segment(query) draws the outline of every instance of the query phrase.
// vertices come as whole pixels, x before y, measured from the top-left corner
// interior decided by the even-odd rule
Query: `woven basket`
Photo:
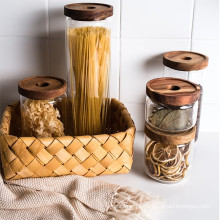
[[[116,133],[110,134],[105,134],[90,136],[79,136],[73,137],[69,136],[50,138],[20,137],[21,132],[20,111],[19,103],[17,103],[7,106],[3,114],[0,130],[1,160],[5,179],[16,179],[34,177],[40,177],[59,176],[73,174],[89,177],[94,177],[94,176],[118,173],[128,173],[131,168],[133,160],[133,144],[135,132],[135,126],[127,110],[122,103],[115,99],[112,99],[111,102],[109,115],[111,119],[111,130]]]

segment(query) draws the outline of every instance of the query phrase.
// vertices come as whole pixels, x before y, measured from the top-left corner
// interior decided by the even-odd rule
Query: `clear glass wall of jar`
[[[174,77],[183,79],[187,80],[188,79],[193,82],[200,85],[201,87],[201,93],[200,98],[198,101],[198,111],[196,123],[197,127],[196,138],[195,136],[195,141],[198,139],[200,122],[200,118],[202,105],[202,101],[203,91],[204,93],[202,86],[204,84],[205,74],[205,69],[208,65],[209,58],[206,55],[194,52],[188,51],[171,51],[163,54],[163,65],[164,63],[163,76],[166,77]]]
[[[157,129],[161,131],[173,133],[181,132],[186,131],[190,129],[195,126],[197,117],[198,107],[198,100],[194,103],[186,105],[180,106],[173,106],[160,103],[158,103],[152,100],[147,96],[146,99],[145,113],[146,115],[146,123],[148,123],[152,128]]]
[[[187,132],[170,135],[164,134],[153,130],[150,126],[146,126],[145,133],[146,133],[145,140],[145,169],[147,174],[152,178],[161,182],[166,183],[173,183],[178,182],[186,177],[189,173],[190,167],[192,164],[193,149],[193,145],[195,134],[196,129],[195,127],[191,129]]]
[[[111,31],[111,17],[113,13],[113,7],[105,4],[85,3],[81,3],[77,4],[72,4],[64,6],[64,14],[67,16],[66,21],[66,54],[68,70],[68,97],[70,109],[69,122],[70,120],[69,130],[71,135],[88,135],[105,133],[109,101],[110,85]]]
[[[20,81],[18,86],[20,95],[21,118],[22,124],[22,136],[32,137],[30,136],[39,137],[54,137],[65,136],[66,124],[66,104],[67,100],[66,91],[66,82],[62,79],[55,77],[50,76],[44,77],[41,76],[37,77],[31,77]]]
[[[200,86],[193,83],[189,81],[170,77],[160,78],[154,79],[148,82],[146,90],[147,93],[145,111],[145,117],[146,123],[150,125],[154,129],[167,133],[177,133],[186,131],[190,129],[195,126],[197,117],[198,109],[198,100],[200,96]]]

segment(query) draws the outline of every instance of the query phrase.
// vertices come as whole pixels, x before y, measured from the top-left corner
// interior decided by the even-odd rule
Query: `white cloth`
[[[1,174],[0,176],[0,219],[7,220],[36,220],[34,219],[43,220],[58,220],[62,219],[87,220],[132,219],[150,219],[149,212],[151,210],[151,206],[157,199],[157,198],[149,194],[144,193],[140,191],[134,191],[129,188],[116,185],[95,180],[94,178],[89,178],[77,176],[50,177],[46,178],[34,178],[9,181],[4,181]]]

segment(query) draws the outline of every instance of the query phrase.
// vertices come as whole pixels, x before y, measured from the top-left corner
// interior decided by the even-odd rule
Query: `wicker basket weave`
[[[7,106],[3,115],[0,130],[1,134],[0,138],[1,150],[1,160],[5,179],[16,179],[32,177],[38,177],[59,176],[73,174],[91,177],[101,175],[119,173],[128,173],[131,168],[133,160],[133,144],[135,132],[135,126],[127,110],[122,103],[115,99],[112,99],[110,108],[111,126],[112,131],[117,132],[109,135],[105,134],[90,136],[79,136],[73,137],[69,136],[50,138],[20,137],[21,131],[20,112],[19,103],[17,103]]]

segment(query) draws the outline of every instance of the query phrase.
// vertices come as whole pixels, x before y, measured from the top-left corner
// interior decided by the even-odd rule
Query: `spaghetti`
[[[110,55],[110,30],[103,27],[94,27],[86,26],[88,27],[74,28],[69,28],[67,31],[67,37],[69,50],[70,64],[69,79],[70,89],[69,93],[70,97],[71,113],[71,134],[75,135],[98,134],[104,133],[106,128],[109,94],[109,77]]]

